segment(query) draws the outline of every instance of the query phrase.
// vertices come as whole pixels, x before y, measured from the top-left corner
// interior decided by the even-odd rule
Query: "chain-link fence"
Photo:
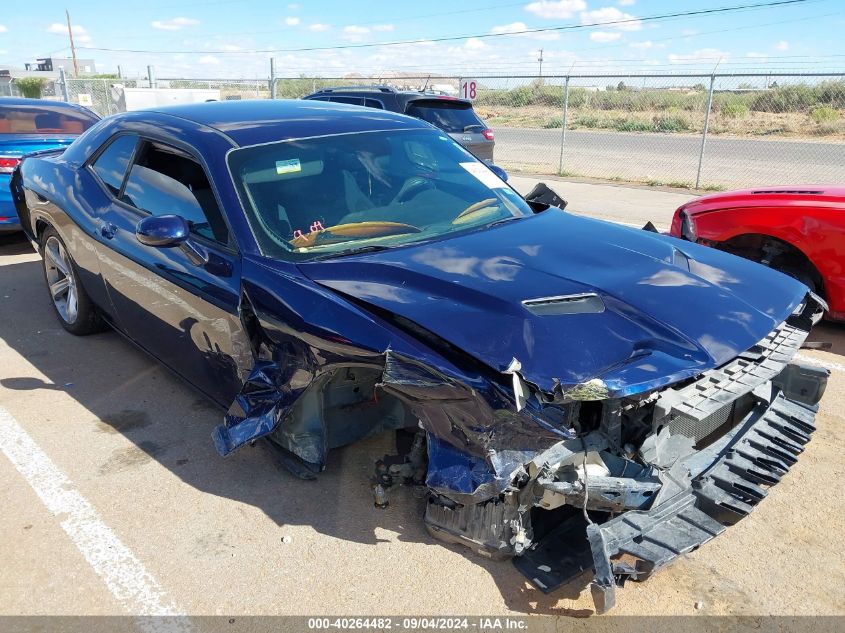
[[[580,76],[545,78],[480,78],[475,108],[497,134],[496,161],[506,168],[561,175],[714,189],[786,183],[840,182],[845,174],[845,75],[689,76],[666,75],[606,76]]]
[[[510,171],[713,189],[780,184],[841,182],[845,176],[845,74],[693,75],[639,74],[622,76],[582,75],[543,77],[487,76],[478,78],[474,108],[496,134],[495,161]],[[230,99],[299,98],[323,88],[380,84],[400,90],[433,90],[441,94],[458,96],[462,78],[457,76],[439,77],[407,75],[401,77],[285,78],[243,80],[153,79],[155,87],[178,92],[188,100]],[[125,110],[131,90],[149,88],[151,80],[67,79],[65,91],[59,85],[55,92],[73,102],[84,103],[103,115]]]

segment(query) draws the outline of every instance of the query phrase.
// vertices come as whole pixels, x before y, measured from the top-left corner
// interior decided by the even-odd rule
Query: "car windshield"
[[[470,131],[480,132],[486,127],[477,116],[471,106],[465,102],[445,100],[418,100],[410,103],[405,114],[424,120],[449,133],[460,133]]]
[[[40,105],[19,105],[0,107],[0,134],[61,134],[76,135],[80,134],[98,122],[99,118],[94,114],[78,109],[62,106],[55,106],[48,104]]]
[[[454,233],[477,229],[499,222],[533,214],[526,202],[493,172],[445,134],[435,130],[406,130],[335,135],[274,143],[235,150],[229,156],[229,166],[256,238],[264,254],[290,260],[337,256],[359,249],[372,250],[427,240]]]

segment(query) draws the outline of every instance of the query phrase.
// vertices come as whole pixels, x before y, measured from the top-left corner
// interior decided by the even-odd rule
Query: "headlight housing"
[[[693,242],[697,242],[697,234],[695,229],[695,225],[691,217],[685,212],[681,212],[680,216],[681,222],[680,232],[682,237],[687,240]]]

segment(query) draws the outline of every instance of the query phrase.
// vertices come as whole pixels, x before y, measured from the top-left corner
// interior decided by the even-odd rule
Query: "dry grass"
[[[709,132],[713,134],[744,137],[760,137],[809,138],[837,141],[845,141],[845,120],[841,117],[833,119],[816,116],[816,121],[811,115],[795,112],[778,113],[764,112],[745,112],[729,110],[725,112],[711,112]],[[684,111],[652,111],[600,110],[581,108],[571,108],[568,114],[568,129],[598,129],[641,132],[670,132],[699,134],[704,130],[704,114]],[[560,128],[562,123],[562,110],[558,107],[532,105],[519,107],[499,105],[476,107],[478,114],[492,127]]]

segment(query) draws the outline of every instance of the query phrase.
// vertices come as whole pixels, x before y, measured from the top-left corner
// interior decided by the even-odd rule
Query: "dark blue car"
[[[100,119],[95,113],[74,104],[37,99],[13,98],[0,98],[0,233],[19,231],[20,226],[9,188],[11,175],[23,155],[36,151],[66,146]]]
[[[593,567],[593,593],[599,611],[613,606],[615,581],[644,578],[682,553],[696,548],[747,514],[796,460],[811,433],[828,372],[792,360],[825,305],[800,282],[758,264],[674,238],[568,214],[542,185],[524,198],[443,132],[418,119],[383,111],[311,101],[214,102],[121,114],[102,121],[62,152],[25,159],[11,183],[25,231],[43,256],[45,278],[60,322],[71,333],[88,335],[108,323],[228,410],[212,438],[222,456],[265,437],[291,472],[307,480],[324,469],[328,450],[386,430],[396,430],[401,455],[377,462],[373,482],[376,504],[387,504],[387,488],[398,482],[426,486],[425,521],[432,535],[498,558],[511,558],[545,592]]]

